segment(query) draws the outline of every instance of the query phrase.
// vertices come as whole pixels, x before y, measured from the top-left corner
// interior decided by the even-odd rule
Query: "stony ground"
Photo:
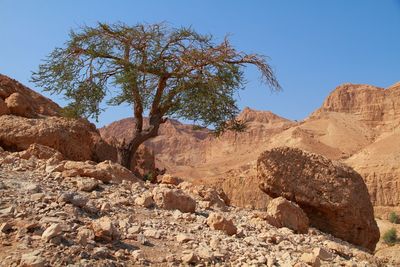
[[[179,185],[124,182],[117,184],[112,182],[107,184],[84,177],[63,178],[62,174],[49,161],[37,159],[33,157],[27,160],[19,158],[16,153],[12,154],[4,152],[0,156],[0,266],[186,266],[191,264],[201,266],[391,266],[389,262],[376,259],[372,255],[338,239],[312,228],[305,234],[296,234],[288,228],[275,228],[265,221],[263,212],[227,207],[216,191],[199,186],[194,186],[186,182]],[[182,192],[196,201],[196,211],[184,213],[178,210],[169,210],[171,203],[158,203],[154,194],[157,190],[169,190],[173,192]],[[222,228],[211,224],[207,218],[217,213],[226,219]],[[231,218],[237,234],[229,235],[223,231],[214,229],[228,229]],[[191,207],[179,207],[180,203],[172,203],[182,209]]]

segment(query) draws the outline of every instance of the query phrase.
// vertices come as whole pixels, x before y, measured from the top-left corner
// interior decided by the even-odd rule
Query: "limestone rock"
[[[211,229],[216,230],[220,230],[224,232],[228,235],[233,235],[237,233],[237,229],[235,225],[233,224],[232,220],[226,219],[222,214],[218,213],[211,213],[207,219],[207,223]]]
[[[31,144],[27,149],[21,152],[19,152],[19,157],[26,159],[28,159],[34,156],[35,157],[39,159],[48,159],[52,158],[56,160],[58,162],[62,161],[64,158],[62,154],[58,151],[50,147],[39,144]]]
[[[183,181],[177,177],[167,174],[166,174],[161,177],[161,181],[160,182],[164,184],[178,185]]]
[[[75,160],[90,160],[99,161],[104,160],[117,151],[113,148],[100,139],[101,138],[94,125],[85,120],[76,120],[57,117],[28,118],[10,115],[4,115],[0,117],[0,123],[2,126],[0,129],[0,142],[3,148],[15,151],[27,150],[31,144],[38,144],[50,147],[60,152],[66,159]]]
[[[164,209],[171,210],[179,210],[182,212],[195,212],[196,206],[196,201],[182,191],[178,189],[160,188],[155,188],[153,191],[153,198],[157,206]]]
[[[105,216],[93,221],[92,226],[93,232],[94,230],[95,240],[103,241],[108,242],[110,242],[119,239],[119,233],[117,229],[114,225],[110,217],[106,216]]]
[[[99,184],[99,183],[96,179],[90,178],[85,178],[81,177],[77,182],[77,186],[79,190],[87,192],[90,192],[98,188]]]
[[[116,163],[109,161],[105,161],[97,164],[94,162],[88,161],[84,162],[72,161],[66,161],[64,164],[63,176],[66,177],[80,176],[83,177],[90,177],[107,183],[112,181],[119,183],[125,180],[133,182],[139,182],[139,180],[132,172],[120,165]]]
[[[178,241],[180,243],[184,243],[189,241],[193,239],[194,238],[192,238],[189,236],[185,234],[178,234],[176,237],[176,241]]]
[[[60,224],[55,223],[55,224],[50,225],[43,233],[41,237],[43,241],[48,241],[54,237],[55,237],[61,234],[62,233],[62,229]]]
[[[317,267],[321,266],[321,263],[319,258],[315,255],[311,253],[303,253],[301,257],[300,256],[300,261],[307,264],[307,265],[311,265],[313,267]]]
[[[59,202],[71,203],[73,205],[81,208],[85,206],[88,201],[88,200],[86,197],[74,192],[64,192],[66,193],[61,194],[59,198],[58,199]]]
[[[86,245],[89,241],[94,240],[95,235],[94,234],[93,230],[85,227],[83,227],[78,230],[77,238],[77,242],[82,245]]]
[[[46,260],[42,257],[38,255],[39,253],[35,251],[34,252],[23,254],[21,257],[20,266],[23,267],[42,267],[46,266]]]
[[[148,208],[153,207],[155,203],[153,199],[153,196],[149,194],[145,194],[145,195],[140,196],[135,199],[135,204],[141,206]]]
[[[369,249],[373,251],[379,239],[379,230],[375,221],[373,210],[366,186],[360,175],[351,168],[337,162],[333,162],[322,156],[305,152],[299,149],[287,148],[277,148],[260,154],[257,167],[258,176],[261,181],[260,188],[272,197],[282,196],[298,204],[307,215],[312,225],[324,231],[349,242]]]
[[[282,197],[278,197],[269,202],[267,210],[267,214],[272,219],[268,221],[273,225],[277,227],[286,227],[291,229],[299,233],[308,233],[309,220],[307,216],[301,208],[296,204],[289,201]]]

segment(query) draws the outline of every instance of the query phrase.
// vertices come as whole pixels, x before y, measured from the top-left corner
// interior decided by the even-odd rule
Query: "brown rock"
[[[90,177],[107,183],[112,181],[119,183],[125,180],[133,182],[141,182],[132,172],[120,165],[116,163],[109,161],[105,161],[97,164],[94,162],[88,161],[84,162],[76,161],[65,161],[63,169],[62,177],[73,177],[77,176],[86,177]]]
[[[182,191],[178,189],[172,189],[159,187],[155,187],[153,191],[153,198],[157,206],[164,209],[171,210],[179,210],[182,212],[191,212],[191,213],[195,212],[196,206],[196,201]]]
[[[228,235],[233,235],[237,233],[237,229],[235,225],[233,224],[232,220],[226,219],[222,214],[218,213],[211,213],[207,219],[207,223],[211,229],[216,230],[220,230],[224,232]]]
[[[28,149],[23,151],[19,153],[19,157],[26,159],[28,159],[34,156],[39,159],[48,159],[52,158],[59,162],[63,160],[64,158],[62,154],[56,150],[50,147],[38,144],[33,144],[28,147]]]
[[[272,197],[282,196],[298,204],[306,213],[312,225],[324,231],[349,242],[369,249],[373,251],[379,239],[379,230],[375,221],[373,210],[366,186],[360,175],[351,168],[337,162],[333,162],[322,156],[305,152],[299,149],[287,148],[277,148],[260,154],[257,167],[258,176],[261,181],[260,188]]]
[[[114,225],[110,217],[105,216],[93,221],[92,224],[92,228],[94,232],[95,238],[95,240],[110,242],[118,239],[120,235],[119,234],[117,229]]]
[[[3,233],[7,233],[11,230],[13,225],[12,224],[8,222],[5,222],[1,224],[0,227],[0,232]]]
[[[9,114],[10,112],[10,111],[6,104],[3,100],[4,99],[0,98],[0,116]]]
[[[167,174],[166,174],[161,177],[161,181],[160,182],[164,184],[169,184],[174,185],[176,186],[180,184],[183,180],[177,177]]]
[[[12,94],[7,98],[6,97],[5,102],[7,106],[10,111],[10,113],[18,116],[27,117],[33,117],[35,114],[33,110],[28,101],[29,101],[25,96],[17,92]]]
[[[323,248],[318,247],[313,250],[314,255],[320,259],[324,261],[329,261],[333,259],[333,255],[329,252]]]
[[[82,245],[85,245],[90,241],[94,240],[95,235],[94,234],[93,230],[88,228],[82,227],[78,230],[77,238],[77,242]]]
[[[153,207],[155,203],[154,204],[153,196],[151,195],[143,195],[141,196],[136,198],[135,200],[135,204],[141,206],[148,208]]]
[[[300,256],[300,261],[307,264],[312,266],[313,267],[317,267],[321,266],[321,263],[319,258],[313,254],[311,253],[303,253],[301,257]]]
[[[46,266],[46,260],[38,254],[40,253],[36,251],[33,252],[24,254],[21,257],[20,266],[23,267],[42,267]]]
[[[58,105],[49,99],[30,89],[26,87],[20,83],[4,75],[0,75],[0,99],[9,99],[5,102],[11,102],[8,104],[13,106],[11,113],[15,108],[17,113],[13,113],[14,115],[18,115],[22,116],[26,115],[35,116],[41,115],[48,116],[58,116],[61,109]]]
[[[57,117],[50,117],[34,119],[8,115],[4,115],[0,117],[0,143],[5,150],[19,151],[28,149],[31,144],[39,144],[50,147],[60,152],[66,159],[83,161],[84,160],[91,160],[98,161],[105,160],[106,155],[101,155],[101,150],[109,150],[111,155],[116,151],[114,149],[101,140],[100,136],[94,125],[85,120],[76,120]]]
[[[46,242],[50,240],[50,239],[59,235],[62,233],[62,229],[60,224],[55,223],[55,224],[50,225],[42,234],[41,239],[42,237],[42,240],[46,241]]]
[[[268,221],[273,225],[277,227],[286,227],[291,229],[299,233],[307,233],[309,225],[309,220],[307,216],[301,208],[296,204],[289,201],[282,197],[278,197],[269,202],[267,210],[267,215],[272,219]]]

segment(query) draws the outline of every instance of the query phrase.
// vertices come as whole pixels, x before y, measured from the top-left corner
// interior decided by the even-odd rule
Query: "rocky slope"
[[[283,216],[273,217],[276,212],[284,212],[285,206],[279,205],[268,213],[226,206],[215,190],[202,186],[196,186],[187,182],[175,185],[176,180],[165,177],[165,185],[144,184],[130,177],[121,178],[121,174],[113,169],[102,169],[103,173],[113,178],[105,182],[86,177],[89,172],[82,172],[87,163],[78,162],[65,173],[66,166],[71,164],[54,155],[49,158],[44,147],[13,153],[0,151],[0,266],[64,266],[68,265],[89,266],[176,266],[193,264],[221,266],[394,266],[389,260],[377,258],[347,243],[312,228],[297,234],[289,228],[278,228],[268,223],[271,216],[277,220]],[[78,175],[72,177],[72,169]],[[300,208],[288,205],[293,209]]]

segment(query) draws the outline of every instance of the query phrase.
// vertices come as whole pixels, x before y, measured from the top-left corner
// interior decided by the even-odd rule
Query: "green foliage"
[[[83,116],[97,119],[102,110],[100,106],[104,104],[113,105],[129,104],[133,106],[135,118],[141,121],[145,111],[157,121],[165,115],[194,121],[203,127],[212,126],[218,135],[227,130],[244,131],[245,122],[234,120],[239,111],[236,101],[237,93],[245,85],[244,70],[245,65],[253,65],[260,71],[262,79],[273,90],[280,90],[280,86],[264,56],[253,54],[247,54],[232,47],[228,39],[218,44],[214,44],[212,35],[202,35],[187,27],[171,28],[164,24],[140,24],[129,26],[122,23],[112,24],[99,23],[93,27],[86,26],[70,33],[69,38],[63,47],[54,49],[39,67],[38,71],[33,73],[31,80],[46,91],[63,95],[72,102],[65,110],[66,116]]]
[[[153,182],[153,181],[155,178],[155,176],[151,173],[146,173],[145,175],[144,173],[143,179],[144,181],[148,181]]]
[[[383,239],[385,243],[392,245],[396,243],[397,241],[397,232],[395,228],[393,228],[389,229],[383,236]]]
[[[400,223],[400,221],[399,217],[395,212],[391,212],[389,215],[389,221],[392,223],[396,224]]]

